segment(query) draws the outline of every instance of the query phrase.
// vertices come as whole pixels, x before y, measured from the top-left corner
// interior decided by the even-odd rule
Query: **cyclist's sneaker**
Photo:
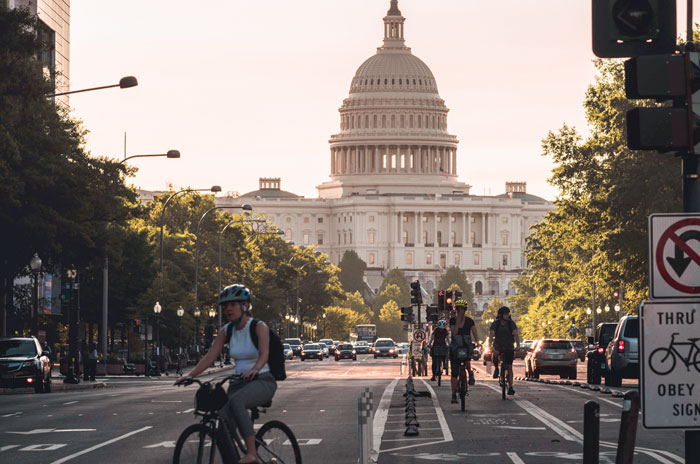
[[[451,402],[452,404],[456,404],[457,402],[457,397],[456,393],[452,393],[451,398]]]
[[[474,385],[475,383],[475,377],[473,371],[469,371],[469,377],[468,384],[470,385]]]
[[[493,379],[497,379],[499,376],[499,369],[500,368],[496,367],[493,374]]]
[[[434,377],[433,375],[430,380],[433,381],[437,380],[436,379],[435,375]]]
[[[508,391],[508,395],[514,395],[515,393],[514,389],[512,388],[514,387],[509,387]]]

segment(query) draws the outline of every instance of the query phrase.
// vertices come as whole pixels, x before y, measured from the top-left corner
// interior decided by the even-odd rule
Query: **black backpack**
[[[283,346],[281,341],[277,334],[268,327],[269,335],[269,358],[267,363],[274,378],[278,381],[282,381],[286,379],[285,362]],[[255,329],[258,322],[258,319],[252,319],[250,326],[250,333],[253,343],[257,350],[258,346],[258,337]],[[235,324],[229,323],[227,327],[227,338],[229,345]]]

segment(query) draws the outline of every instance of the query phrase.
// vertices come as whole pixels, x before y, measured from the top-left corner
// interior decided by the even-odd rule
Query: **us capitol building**
[[[457,174],[457,137],[447,132],[448,109],[439,94],[435,78],[428,66],[404,44],[404,21],[396,0],[392,0],[384,22],[384,41],[375,54],[361,64],[351,82],[349,95],[340,106],[340,132],[330,137],[330,179],[318,186],[318,198],[304,198],[281,189],[281,178],[260,178],[258,190],[235,197],[218,197],[219,206],[249,203],[256,210],[265,213],[297,245],[312,246],[328,255],[333,263],[338,264],[346,250],[353,250],[367,263],[365,295],[374,295],[389,268],[402,269],[409,280],[419,279],[429,293],[435,288],[447,267],[457,266],[465,271],[473,288],[478,309],[483,310],[494,295],[502,298],[512,291],[511,283],[526,265],[523,252],[528,229],[554,207],[542,198],[527,194],[525,182],[507,182],[505,194],[494,196],[471,195],[469,185],[459,181]]]

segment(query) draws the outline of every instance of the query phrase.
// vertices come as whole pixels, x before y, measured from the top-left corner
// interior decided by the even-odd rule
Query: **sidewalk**
[[[59,372],[59,366],[53,366],[51,378],[51,386],[52,392],[77,391],[106,387],[107,383],[102,380],[116,379],[125,380],[151,380],[155,382],[163,380],[174,380],[178,376],[173,372],[165,372],[160,376],[146,377],[142,375],[106,375],[96,377],[96,381],[83,381],[81,375],[81,381],[76,384],[63,383],[64,376]],[[34,393],[34,388],[0,388],[0,394],[19,394]],[[216,364],[199,375],[213,374],[234,368],[233,364],[220,367]],[[187,366],[183,371],[184,375],[188,373],[192,370],[194,366]]]

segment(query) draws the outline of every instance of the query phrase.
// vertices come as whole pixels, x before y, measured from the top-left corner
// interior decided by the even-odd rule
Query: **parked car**
[[[580,361],[585,361],[586,353],[586,347],[583,341],[581,340],[575,339],[574,339],[567,340],[571,342],[572,346],[576,349],[577,355]]]
[[[38,393],[46,393],[51,392],[51,371],[52,363],[49,357],[49,352],[43,350],[38,340],[34,337],[11,337],[9,338],[0,338],[0,387],[14,388],[31,387]]]
[[[528,352],[526,348],[522,346],[522,343],[521,345],[514,349],[514,359],[525,359],[527,352]]]
[[[352,344],[347,343],[343,343],[338,345],[335,354],[335,360],[338,361],[341,359],[350,359],[356,362],[357,358],[355,349]]]
[[[594,343],[589,349],[586,354],[587,362],[587,383],[592,384],[600,384],[602,377],[606,375],[607,369],[605,354],[605,350],[614,336],[617,323],[601,323],[597,325],[595,334],[593,339]]]
[[[302,345],[301,340],[298,338],[288,338],[283,341],[288,344],[292,347],[294,357],[295,356],[300,356]]]
[[[283,350],[284,358],[289,360],[293,359],[294,355],[292,347],[287,343],[283,343]]]
[[[576,351],[573,346],[568,340],[560,339],[541,339],[534,345],[534,349],[526,355],[525,362],[526,377],[537,378],[542,374],[557,374],[563,379],[568,378],[574,381],[577,377],[577,356]]]
[[[368,342],[364,341],[360,341],[356,342],[354,346],[355,346],[356,354],[366,354],[370,353],[370,346]]]
[[[323,339],[319,340],[319,343],[324,343],[328,349],[328,355],[330,356],[334,356],[335,354],[336,346],[333,341],[332,339]]]
[[[328,346],[324,343],[320,342],[316,343],[320,346],[323,353],[324,357],[329,357],[329,350]]]
[[[623,378],[639,379],[639,321],[637,316],[624,316],[620,320],[617,326],[613,337],[606,349],[605,355],[607,371],[605,375],[605,385],[609,386],[620,387]]]
[[[301,351],[300,357],[302,362],[308,359],[317,359],[323,362],[324,356],[321,346],[317,344],[307,343],[309,344],[304,345]]]
[[[379,338],[375,343],[373,352],[375,360],[378,357],[389,357],[398,358],[399,351],[395,344],[393,340],[389,338]]]

